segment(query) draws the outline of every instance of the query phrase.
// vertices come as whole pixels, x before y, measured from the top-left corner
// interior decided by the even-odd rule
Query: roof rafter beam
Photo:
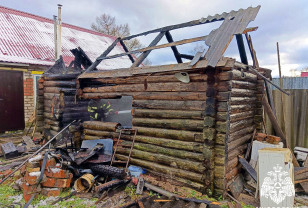
[[[123,40],[120,40],[120,43],[122,47],[126,53],[129,52],[128,47],[127,49],[126,45]],[[135,61],[132,55],[130,54],[128,54],[128,56],[132,63],[136,62]]]
[[[235,35],[236,37],[237,43],[239,52],[240,54],[241,62],[244,64],[248,65],[248,61],[245,49],[245,47],[243,39],[242,34],[237,34]]]
[[[103,54],[100,55],[91,65],[85,72],[88,72],[93,70],[97,68],[96,67],[100,64],[104,57],[106,57],[112,50],[117,44],[121,39],[122,38],[117,38],[103,53]]]
[[[163,44],[155,46],[148,47],[132,51],[130,51],[126,53],[116,54],[111,56],[107,56],[103,58],[101,58],[101,60],[108,59],[116,58],[119,57],[124,56],[129,54],[133,54],[140,53],[153,50],[158,49],[175,46],[185,44],[199,41],[203,41],[205,40],[207,36],[202,36],[198,37],[189,39],[185,39],[183,40],[170,43]]]
[[[184,54],[180,54],[181,58],[188,59],[188,60],[192,60],[194,57],[195,56]]]
[[[176,46],[171,46],[171,48],[178,63],[183,63],[182,59],[181,58],[180,54]],[[170,43],[174,42],[174,41],[169,31],[167,31],[165,35],[168,42]]]
[[[208,16],[207,18],[203,18],[184,23],[168,26],[148,31],[133,35],[122,38],[122,40],[129,40],[133,38],[135,38],[139,36],[144,36],[152,33],[161,32],[166,32],[172,30],[188,27],[204,24],[213,22],[220,21],[224,20],[227,14],[221,14],[223,15]]]
[[[131,67],[138,67],[144,60],[149,54],[151,51],[152,50],[148,50],[144,52],[143,52],[133,64]],[[156,46],[159,41],[160,41],[165,34],[165,32],[160,32],[156,37],[150,44],[149,47]]]

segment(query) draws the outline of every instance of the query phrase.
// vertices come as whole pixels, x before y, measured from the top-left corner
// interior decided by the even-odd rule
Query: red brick
[[[26,172],[26,165],[23,165],[20,170],[22,176],[23,175],[24,176]]]
[[[64,170],[57,168],[47,167],[46,171],[45,169],[45,174],[47,177],[54,178],[71,179],[72,179],[73,175],[68,170]]]
[[[26,203],[29,201],[32,196],[32,194],[29,194],[25,192],[23,192],[24,199]],[[38,196],[38,194],[37,194],[35,198],[39,197]]]
[[[56,166],[56,162],[55,158],[50,158],[52,159],[48,159],[46,163],[46,164],[45,168],[46,166],[45,170],[46,169],[49,167],[55,167]],[[42,161],[40,161],[40,166],[42,166]]]
[[[22,184],[22,187],[23,191],[27,193],[28,194],[37,193],[35,192],[40,192],[41,190],[41,186],[39,185],[30,185],[25,182]]]
[[[41,184],[44,187],[49,187],[62,188],[66,188],[70,187],[71,181],[73,180],[69,179],[63,179],[51,178],[47,178],[47,180]]]
[[[56,197],[60,195],[61,191],[61,189],[59,188],[43,188],[41,192],[42,195],[49,197],[52,197],[50,196]]]
[[[25,176],[25,180],[29,185],[33,185],[37,183],[39,176],[30,176],[28,172],[27,172]]]

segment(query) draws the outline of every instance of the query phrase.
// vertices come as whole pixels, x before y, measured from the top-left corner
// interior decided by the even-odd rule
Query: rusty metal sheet
[[[209,48],[205,55],[206,60],[208,60],[208,66],[215,67],[227,48],[232,39],[234,34],[242,34],[245,30],[249,23],[254,20],[260,8],[260,6],[254,8],[250,7],[246,9],[241,9],[238,11],[231,11],[224,20],[222,24],[218,29],[211,31],[207,38],[205,42],[209,47]]]

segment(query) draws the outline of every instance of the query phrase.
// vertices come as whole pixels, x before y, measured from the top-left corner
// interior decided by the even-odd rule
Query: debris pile
[[[38,193],[45,196],[59,196],[63,188],[69,188],[72,181],[73,176],[71,172],[65,169],[61,169],[61,164],[56,162],[56,158],[47,156],[46,160],[43,155],[39,154],[31,159],[21,169],[21,174],[23,177],[21,180],[21,188],[23,191],[24,198],[27,203],[29,201],[33,194]]]

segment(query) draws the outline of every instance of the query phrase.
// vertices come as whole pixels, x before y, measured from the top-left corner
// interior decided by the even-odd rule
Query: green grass
[[[11,186],[11,185],[2,184],[1,186],[0,184],[0,198],[1,208],[4,205],[11,205],[13,203],[14,199],[12,196],[16,196],[22,194],[22,192],[14,190]],[[23,199],[18,203],[25,203],[24,199]]]

